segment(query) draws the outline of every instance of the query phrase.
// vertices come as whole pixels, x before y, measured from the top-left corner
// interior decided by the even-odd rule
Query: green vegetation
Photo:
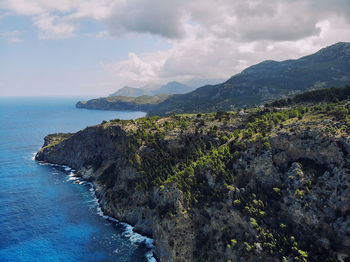
[[[270,106],[280,107],[285,106],[290,106],[295,104],[306,103],[336,103],[336,102],[345,100],[350,98],[350,86],[344,86],[346,87],[338,88],[330,88],[318,90],[307,92],[297,95],[293,98],[284,99],[275,101],[270,104]]]
[[[252,66],[233,76],[223,83],[203,86],[189,93],[178,95],[156,97],[145,96],[134,98],[118,97],[102,98],[78,103],[76,107],[81,107],[94,109],[117,110],[140,110],[145,111],[150,115],[169,115],[172,113],[182,114],[187,113],[194,113],[198,114],[217,111],[230,111],[239,108],[253,107],[283,97],[291,97],[298,93],[314,89],[328,88],[334,86],[343,86],[350,83],[349,51],[350,43],[338,43],[313,54],[296,60],[289,60],[280,62],[272,61],[264,61],[258,64]],[[312,102],[338,102],[334,100],[328,100],[340,94],[333,93],[334,90],[328,93],[332,95],[327,98],[327,92],[319,93],[320,97],[315,96],[312,92],[305,96],[295,96],[294,102],[299,103],[306,99]],[[290,105],[291,99],[278,101],[275,106],[285,106]]]
[[[45,139],[45,143],[44,146],[41,150],[45,148],[51,147],[56,145],[58,144],[64,140],[70,138],[75,133],[54,133],[56,134],[52,134],[48,135]]]
[[[350,86],[342,88],[314,91],[299,95],[288,100],[282,100],[257,108],[246,109],[242,112],[234,111],[218,111],[214,113],[204,113],[180,115],[172,114],[167,117],[152,116],[133,120],[124,120],[116,119],[103,123],[104,127],[117,125],[127,131],[125,166],[132,167],[137,170],[141,177],[128,180],[128,186],[134,190],[146,192],[154,188],[162,192],[174,186],[182,191],[184,199],[182,204],[187,216],[199,216],[190,210],[206,207],[222,207],[224,202],[229,204],[231,209],[240,213],[240,219],[245,222],[248,228],[244,235],[237,235],[232,228],[223,228],[221,240],[227,249],[239,250],[247,255],[260,256],[262,251],[268,256],[277,257],[281,262],[292,256],[295,261],[329,261],[334,261],[334,254],[313,244],[311,231],[317,229],[311,228],[301,234],[296,226],[281,208],[281,202],[288,192],[287,184],[271,184],[268,188],[254,187],[250,184],[251,174],[237,172],[242,162],[246,161],[247,151],[254,150],[254,156],[272,154],[272,138],[278,133],[294,134],[301,129],[316,129],[326,136],[350,136]],[[290,183],[299,182],[290,192],[294,202],[301,204],[304,209],[309,208],[308,197],[313,182],[299,169],[295,174],[286,177]],[[116,176],[109,175],[117,168],[112,165],[104,171],[99,180],[112,189],[116,182]],[[177,215],[174,205],[167,204],[156,209],[161,218],[171,218]],[[199,245],[206,245],[203,240]]]
[[[129,155],[127,164],[136,168],[143,178],[131,183],[136,189],[146,191],[150,188],[157,187],[162,190],[173,184],[184,193],[185,201],[185,208],[189,211],[194,207],[198,207],[215,205],[247,184],[250,175],[240,175],[236,173],[234,167],[247,149],[254,147],[258,152],[263,153],[271,150],[270,139],[277,130],[283,130],[293,133],[295,124],[307,127],[316,126],[323,129],[324,134],[350,134],[350,99],[342,96],[349,87],[344,88],[324,90],[320,96],[326,97],[329,92],[334,92],[335,102],[321,103],[305,105],[309,98],[309,94],[297,96],[303,104],[290,103],[288,107],[281,108],[272,106],[244,110],[246,114],[240,115],[236,112],[220,112],[206,114],[174,115],[164,118],[156,116],[143,118],[135,120],[112,120],[109,124],[125,126],[130,132],[128,143]],[[277,204],[283,192],[283,187],[276,185],[266,192],[256,191],[242,191],[232,202],[232,208],[239,210],[244,214],[244,219],[251,225],[253,234],[248,237],[244,237],[242,243],[236,240],[234,235],[226,234],[226,247],[245,250],[245,252],[252,253],[261,248],[270,255],[279,257],[282,261],[292,253],[295,261],[318,261],[312,258],[317,257],[321,254],[331,260],[332,254],[317,250],[307,238],[296,237],[296,232],[287,217],[275,215],[280,212]],[[305,187],[295,189],[294,196],[299,201],[304,201],[311,185],[311,180],[305,180]],[[173,216],[176,212],[173,206],[165,206],[158,209],[162,216]],[[112,187],[115,182],[110,180],[111,176],[105,175],[106,183]],[[292,179],[303,179],[302,174],[297,173]],[[312,97],[319,101],[324,101],[318,98],[314,92]],[[304,203],[306,209],[309,203]]]
[[[157,104],[164,101],[166,99],[171,95],[161,94],[160,95],[152,96],[145,95],[137,97],[116,96],[115,96],[104,98],[109,102],[130,102],[138,105],[143,104]]]
[[[115,96],[103,98],[92,99],[88,101],[80,101],[75,105],[79,108],[99,109],[106,110],[130,110],[149,111],[154,106],[168,99],[172,95],[161,94],[152,96],[145,95],[137,97]]]

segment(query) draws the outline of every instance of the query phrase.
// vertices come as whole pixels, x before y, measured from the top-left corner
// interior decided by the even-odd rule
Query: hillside
[[[168,115],[171,113],[189,113],[212,112],[262,104],[279,98],[290,97],[298,93],[308,90],[332,87],[343,86],[350,83],[350,43],[337,43],[337,44],[324,48],[314,54],[294,60],[288,60],[280,62],[274,61],[266,61],[252,66],[233,76],[225,82],[217,85],[208,85],[198,88],[192,92],[186,94],[170,96],[165,100],[148,108],[147,112],[151,115]],[[103,103],[99,109],[105,109]],[[123,110],[123,105],[117,107]]]
[[[211,112],[221,110],[230,110],[236,107],[249,106],[256,105],[282,97],[287,96],[310,89],[316,89],[350,84],[350,43],[339,43],[322,49],[314,54],[294,60],[288,60],[280,62],[272,61],[266,61],[250,67],[221,84],[201,87],[190,93],[181,96],[171,97],[167,100],[152,108],[149,115],[159,115],[168,114],[171,112],[181,113],[198,112]]]
[[[130,87],[126,86],[113,93],[109,95],[109,97],[114,96],[119,96],[136,97],[146,95],[150,96],[154,95],[165,94],[182,94],[190,92],[194,90],[195,88],[190,87],[181,83],[174,81],[172,82],[168,82],[168,83],[157,88],[149,89],[151,88],[138,88]]]
[[[92,99],[87,101],[81,101],[76,104],[76,108],[98,109],[107,110],[125,110],[142,111],[146,112],[150,111],[153,106],[162,102],[166,100],[170,95],[161,94],[154,96],[145,96],[147,95],[137,97],[133,97],[115,96],[111,97],[103,98]]]
[[[350,97],[337,89],[332,89],[335,101],[324,103],[322,98],[315,104],[306,93],[301,103],[294,103],[282,108],[268,105],[264,108],[252,108],[244,111],[222,112],[203,114],[174,115],[169,117],[148,117],[135,120],[121,120],[117,119],[87,128],[72,135],[52,135],[46,138],[44,146],[36,155],[37,160],[69,166],[75,169],[82,178],[92,181],[100,199],[100,203],[105,213],[134,225],[137,231],[153,237],[155,241],[155,255],[162,261],[327,261],[348,261],[350,252],[350,208],[349,204],[350,192]],[[312,94],[324,98],[322,90]]]

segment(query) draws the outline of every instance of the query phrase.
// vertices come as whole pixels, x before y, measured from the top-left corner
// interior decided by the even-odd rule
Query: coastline
[[[149,236],[145,235],[138,231],[134,230],[135,227],[128,223],[123,221],[118,220],[118,219],[108,215],[104,212],[106,212],[104,208],[101,204],[102,200],[101,201],[102,194],[99,194],[99,191],[97,190],[93,180],[90,181],[77,174],[74,169],[66,165],[62,165],[41,161],[36,160],[35,156],[31,158],[40,165],[48,165],[54,168],[57,168],[64,173],[69,176],[68,181],[74,182],[78,180],[81,182],[75,184],[83,185],[87,183],[90,187],[89,190],[95,204],[96,210],[96,214],[102,217],[106,220],[113,222],[113,223],[122,225],[125,229],[122,233],[122,235],[130,239],[131,242],[136,243],[140,243],[144,242],[150,251],[145,254],[145,258],[146,258],[148,262],[156,262],[158,261],[155,256],[154,253],[155,248],[154,244],[154,240]]]
[[[52,143],[42,148],[35,158],[39,160],[73,167],[76,171],[77,175],[87,181],[92,182],[103,214],[122,219],[135,227],[131,231],[143,230],[153,236],[155,256],[161,261],[202,261],[207,259],[215,261],[219,257],[224,260],[241,261],[248,261],[261,255],[265,260],[274,259],[280,254],[286,257],[297,256],[299,260],[307,256],[335,258],[336,252],[347,253],[348,239],[345,235],[347,220],[338,220],[333,214],[344,217],[348,209],[344,200],[348,195],[348,190],[338,191],[339,186],[347,182],[349,146],[347,132],[343,137],[328,131],[331,118],[305,122],[295,119],[293,110],[283,112],[267,113],[270,118],[282,114],[292,114],[292,122],[276,128],[263,145],[261,140],[230,141],[211,153],[206,153],[195,162],[193,169],[185,168],[188,172],[175,173],[178,184],[171,180],[159,186],[152,184],[155,178],[161,178],[161,174],[151,172],[147,176],[147,165],[137,169],[132,161],[150,161],[151,157],[158,161],[150,162],[153,166],[162,166],[163,157],[154,152],[158,148],[180,162],[188,151],[186,142],[195,142],[199,145],[203,145],[202,141],[193,141],[194,130],[187,127],[188,133],[179,133],[174,137],[172,131],[164,130],[168,137],[160,138],[155,145],[146,136],[144,145],[139,146],[137,155],[133,158],[132,140],[136,127],[142,130],[147,123],[149,131],[152,127],[147,121],[159,127],[164,119],[147,118],[135,123],[107,123],[87,128],[56,144],[54,143],[63,135],[47,136],[44,141]],[[230,170],[235,182],[230,182],[221,171],[207,169],[214,165]],[[325,236],[321,230],[316,237],[311,233],[322,224],[330,233]],[[333,247],[323,244],[332,242],[336,237],[341,241],[338,247]],[[218,125],[219,120],[211,119],[209,114],[200,117]],[[186,118],[188,123],[194,125],[198,122],[197,117]],[[205,141],[211,141],[210,130],[206,129]],[[193,195],[193,202],[188,202],[186,192]],[[184,118],[176,119],[165,119],[178,124]],[[195,186],[190,192],[181,185]],[[217,130],[226,131],[225,126],[223,122]],[[245,121],[232,115],[232,121]],[[310,124],[319,126],[322,128],[310,128]],[[279,242],[283,250],[273,245]],[[221,160],[220,156],[224,156],[231,161]],[[304,115],[304,120],[315,114]],[[317,243],[316,247],[308,244],[312,242]],[[298,244],[298,250],[290,249]],[[325,207],[318,209],[320,203]],[[268,233],[269,239],[263,238]],[[282,214],[276,218],[276,213]]]

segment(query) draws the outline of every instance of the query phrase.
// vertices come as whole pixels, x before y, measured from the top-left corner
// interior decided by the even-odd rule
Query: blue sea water
[[[89,184],[75,184],[64,169],[40,164],[33,160],[34,153],[42,146],[44,136],[50,133],[63,132],[74,132],[102,121],[116,118],[129,119],[144,116],[143,112],[131,112],[99,111],[80,109],[76,109],[74,105],[78,98],[0,98],[0,262],[13,261],[20,262],[27,261],[146,261],[151,249],[147,240],[132,232],[129,227],[123,224],[107,220],[98,214],[97,202]]]

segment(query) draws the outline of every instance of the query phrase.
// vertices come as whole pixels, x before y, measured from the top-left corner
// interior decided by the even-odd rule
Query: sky
[[[247,67],[265,60],[282,60],[298,58],[315,52],[324,47],[339,42],[350,42],[350,0],[174,0],[170,1],[158,0],[0,0],[0,96],[105,96],[125,86],[141,87],[162,85],[170,81],[177,81],[194,86],[223,81]]]

